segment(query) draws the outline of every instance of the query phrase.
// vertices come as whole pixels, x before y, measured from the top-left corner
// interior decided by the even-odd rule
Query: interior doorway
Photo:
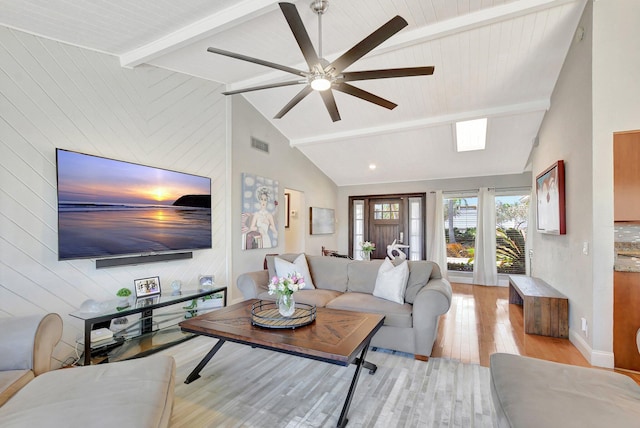
[[[296,190],[285,188],[285,202],[284,213],[285,217],[284,240],[284,249],[285,253],[301,253],[305,251],[305,241],[306,217],[303,213],[303,207],[305,206],[304,193]]]
[[[423,260],[425,256],[425,214],[426,194],[421,192],[416,194],[402,194],[353,196],[349,198],[349,255],[356,259],[362,258],[360,247],[362,242],[367,241],[374,243],[376,248],[371,257],[375,259],[383,259],[387,254],[387,246],[394,241],[409,246],[403,250],[410,260]]]

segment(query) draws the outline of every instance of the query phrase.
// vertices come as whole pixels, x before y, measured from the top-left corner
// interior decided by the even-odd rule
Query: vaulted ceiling
[[[351,66],[346,71],[435,65],[434,75],[353,82],[356,86],[399,104],[393,111],[336,91],[335,98],[342,120],[333,123],[318,93],[311,93],[281,119],[272,118],[302,88],[298,85],[239,94],[248,101],[338,185],[378,183],[520,173],[527,169],[528,159],[570,44],[580,40],[575,31],[587,0],[332,0],[322,19],[322,52],[327,61],[331,62],[397,14],[405,18],[409,25]],[[227,84],[227,90],[290,80],[291,74],[206,52],[210,46],[300,69],[307,69],[302,54],[276,1],[261,0],[186,0],[94,0],[85,3],[74,0],[0,0],[0,24],[47,38],[118,56],[123,67],[135,67],[147,64]],[[455,121],[488,117],[486,150],[457,153],[455,149]],[[314,45],[318,48],[318,19],[310,7],[311,0],[294,1]]]

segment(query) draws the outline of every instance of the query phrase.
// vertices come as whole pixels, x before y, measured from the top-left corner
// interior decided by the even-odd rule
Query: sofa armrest
[[[413,304],[413,326],[415,333],[415,354],[429,356],[431,352],[437,333],[439,317],[447,312],[451,306],[452,296],[452,289],[449,281],[443,278],[432,279],[419,291]]]
[[[53,351],[62,336],[62,318],[57,314],[51,313],[44,316],[40,315],[8,318],[0,320],[0,358],[0,370],[33,370],[35,377],[51,369],[51,360]]]
[[[240,290],[245,300],[250,299],[257,298],[258,294],[268,290],[269,276],[267,270],[250,272],[241,274],[237,279],[237,286]]]

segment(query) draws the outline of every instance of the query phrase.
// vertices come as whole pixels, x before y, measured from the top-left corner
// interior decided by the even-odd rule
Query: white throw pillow
[[[304,289],[314,289],[315,287],[313,283],[307,263],[306,258],[304,254],[300,254],[292,263],[278,257],[274,258],[275,269],[277,277],[287,277],[289,274],[298,273],[302,275],[304,279],[305,285]]]
[[[373,293],[373,296],[392,301],[400,304],[404,304],[404,296],[409,274],[408,263],[405,261],[396,266],[387,258],[383,262],[379,269]]]

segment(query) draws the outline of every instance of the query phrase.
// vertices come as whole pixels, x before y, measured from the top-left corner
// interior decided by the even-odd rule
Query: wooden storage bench
[[[568,298],[540,279],[522,275],[509,275],[509,303],[523,305],[525,333],[562,338],[568,338],[569,329],[568,320],[569,307]]]

